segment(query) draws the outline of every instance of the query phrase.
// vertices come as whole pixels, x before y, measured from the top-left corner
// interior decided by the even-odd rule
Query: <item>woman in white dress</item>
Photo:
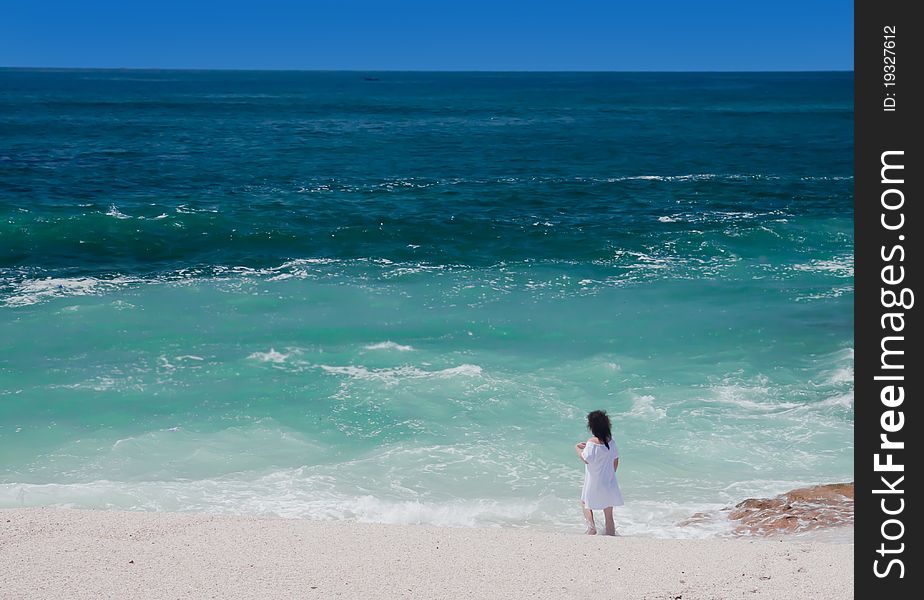
[[[585,477],[581,497],[581,502],[587,526],[586,534],[593,535],[597,533],[593,514],[593,510],[603,510],[605,518],[605,535],[615,535],[615,525],[613,517],[613,507],[624,504],[616,477],[616,472],[619,462],[618,451],[611,434],[611,424],[606,411],[596,410],[587,415],[587,427],[593,435],[588,441],[576,444],[575,448],[578,455],[585,464]]]

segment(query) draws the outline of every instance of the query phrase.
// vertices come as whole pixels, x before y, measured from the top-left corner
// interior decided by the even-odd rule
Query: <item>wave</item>
[[[352,379],[380,381],[390,385],[395,385],[403,380],[462,376],[467,377],[479,377],[482,373],[482,369],[479,365],[463,364],[458,366],[434,371],[423,370],[413,366],[404,366],[393,368],[370,369],[363,366],[340,366],[318,365],[318,367],[328,373],[335,375],[342,375]]]
[[[790,180],[811,182],[818,181],[853,181],[853,175],[792,176],[775,173],[687,173],[685,174],[639,174],[604,176],[574,176],[568,177],[552,176],[504,177],[487,178],[471,177],[439,178],[396,178],[370,182],[351,182],[333,179],[301,183],[292,189],[300,193],[356,192],[382,190],[393,191],[405,188],[422,189],[437,187],[480,186],[494,186],[498,185],[511,186],[587,184],[595,185],[634,182],[655,182],[676,183],[699,182],[742,182],[769,181],[774,182]],[[289,191],[291,188],[277,188],[279,192]]]
[[[13,284],[10,291],[2,299],[2,305],[9,307],[19,307],[32,305],[55,298],[94,295],[104,295],[131,285],[150,281],[139,277],[120,276],[108,278],[82,277],[48,277],[37,279],[26,279]]]
[[[853,391],[833,396],[820,401],[814,406],[825,408],[823,407],[835,407],[835,408],[852,410],[854,405],[854,394]]]
[[[818,292],[796,296],[794,300],[798,302],[831,300],[851,295],[854,291],[854,287],[851,285],[847,286],[838,286]]]
[[[374,523],[427,525],[446,527],[536,527],[575,533],[582,531],[582,521],[573,499],[538,495],[530,498],[400,498],[390,493],[380,494],[338,489],[336,484],[301,467],[271,472],[248,479],[231,476],[216,479],[125,481],[102,479],[83,482],[44,484],[0,483],[0,507],[48,507],[111,509],[145,511],[174,511]],[[739,501],[734,509],[723,503],[689,502],[670,500],[636,500],[617,510],[617,528],[621,535],[664,538],[686,539],[821,532],[828,530],[842,531],[852,523],[852,499],[820,494],[817,503],[796,491],[778,498],[798,498],[790,501],[799,517],[793,520],[777,499]],[[835,536],[831,541],[850,542],[849,532],[842,537]]]
[[[780,412],[804,407],[804,403],[779,400],[768,385],[746,385],[727,383],[726,384],[711,387],[712,395],[704,399],[708,402],[712,402],[729,405],[752,412]]]
[[[130,219],[131,217],[121,212],[116,205],[113,204],[105,214],[108,216],[114,217],[118,219]]]
[[[416,349],[409,345],[403,345],[390,341],[381,342],[367,345],[363,348],[367,350],[395,350],[401,352],[410,352]]]
[[[555,521],[541,511],[540,502],[483,498],[436,501],[388,499],[371,494],[350,495],[323,488],[311,493],[303,484],[292,488],[288,484],[299,471],[276,473],[252,482],[224,480],[127,482],[104,480],[67,484],[0,484],[0,507],[51,506],[65,508],[95,508],[150,511],[186,511],[224,514],[364,522],[371,523],[428,525],[450,527],[526,526],[545,516],[545,527],[555,527]]]
[[[278,368],[287,368],[295,372],[302,372],[309,369],[316,369],[331,375],[342,376],[348,379],[380,382],[389,385],[395,385],[403,381],[422,379],[460,377],[480,377],[483,372],[482,367],[472,364],[465,364],[434,370],[428,370],[412,365],[405,365],[383,368],[372,368],[362,365],[334,365],[314,363],[299,357],[305,352],[299,348],[288,348],[284,353],[271,348],[267,351],[252,352],[246,359],[261,363],[266,363]],[[412,347],[387,342],[380,344],[373,344],[373,350],[395,350],[399,352],[413,351]],[[363,348],[369,349],[370,345]]]
[[[694,268],[706,262],[719,263],[731,256],[775,265],[802,258],[800,264],[828,260],[828,254],[851,244],[848,215],[820,226],[812,210],[829,217],[831,210],[805,209],[787,200],[764,203],[758,208],[749,202],[727,209],[700,202],[662,203],[643,197],[613,204],[603,190],[578,209],[563,208],[550,197],[515,214],[500,209],[488,202],[416,210],[404,207],[408,215],[387,219],[372,215],[397,210],[387,201],[360,207],[340,198],[300,204],[281,201],[250,213],[238,209],[200,204],[127,206],[117,205],[65,216],[57,212],[18,212],[0,222],[0,237],[6,241],[0,253],[0,267],[44,268],[55,276],[75,272],[92,277],[108,273],[143,275],[200,265],[240,265],[255,269],[277,268],[287,262],[312,257],[343,261],[386,260],[394,263],[439,266],[463,264],[483,268],[499,263],[574,261],[588,263],[612,261],[614,249],[655,255],[671,253],[677,265]],[[299,276],[294,269],[280,268],[279,279]]]
[[[644,395],[640,396],[636,396],[633,400],[632,408],[628,412],[624,413],[626,416],[637,417],[647,419],[661,419],[667,417],[667,408],[660,408],[655,406],[655,398],[651,395]]]
[[[793,265],[793,269],[799,271],[816,272],[828,274],[836,277],[847,278],[852,278],[854,275],[854,264],[853,255],[843,255],[828,259],[814,259],[807,263]]]
[[[261,267],[217,265],[204,265],[142,275],[115,273],[110,274],[63,276],[45,274],[56,270],[37,269],[0,269],[0,307],[23,307],[60,298],[79,296],[103,296],[124,289],[148,284],[187,285],[191,283],[218,283],[260,281],[271,283],[302,280],[354,284],[359,286],[388,285],[421,276],[439,276],[443,282],[450,276],[458,283],[454,289],[460,294],[467,289],[489,288],[499,292],[518,291],[563,297],[596,293],[602,290],[655,281],[726,279],[737,280],[786,280],[811,274],[842,280],[853,277],[852,257],[842,255],[795,264],[773,264],[745,258],[701,237],[696,244],[697,252],[682,250],[678,240],[666,245],[653,244],[642,249],[614,249],[606,257],[589,261],[532,259],[520,261],[506,261],[485,266],[459,263],[432,263],[424,261],[397,261],[385,258],[336,259],[324,257],[289,259],[276,266]],[[791,293],[795,301],[815,301],[833,299],[852,293],[854,286],[827,282],[820,279],[810,288],[793,288]],[[365,349],[404,351],[410,346],[385,341],[378,344],[369,344]]]
[[[611,178],[606,180],[608,182],[631,181],[637,180],[644,181],[673,182],[706,181],[739,181],[770,180],[774,181],[782,179],[782,176],[769,174],[727,174],[705,173],[695,173],[693,174],[669,175],[640,175]]]
[[[267,362],[277,364],[281,364],[286,362],[290,355],[288,354],[281,353],[272,348],[267,352],[255,352],[248,356],[248,359],[256,360],[260,362]]]
[[[760,219],[776,219],[787,216],[793,216],[790,212],[783,210],[759,211],[728,211],[707,210],[698,212],[675,213],[668,216],[659,216],[657,221],[665,223],[676,223],[680,222],[691,223],[712,223],[721,224],[754,221]]]

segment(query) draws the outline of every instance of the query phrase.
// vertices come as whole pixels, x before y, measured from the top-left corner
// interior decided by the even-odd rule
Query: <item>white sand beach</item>
[[[184,514],[31,508],[0,510],[0,598],[27,598],[425,598],[429,599],[504,598],[557,599],[582,598],[692,600],[742,598],[803,599],[845,599],[853,595],[853,545],[774,539],[669,540],[626,537],[592,537],[533,529],[500,529],[446,528]]]

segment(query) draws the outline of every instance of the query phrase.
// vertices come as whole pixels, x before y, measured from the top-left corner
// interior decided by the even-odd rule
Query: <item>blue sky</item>
[[[148,0],[95,1],[0,0],[0,66],[279,69],[437,70],[847,70],[853,69],[853,2],[769,0],[722,2],[707,0],[633,2],[584,0],[544,2],[466,0],[462,1],[262,0],[253,2]]]

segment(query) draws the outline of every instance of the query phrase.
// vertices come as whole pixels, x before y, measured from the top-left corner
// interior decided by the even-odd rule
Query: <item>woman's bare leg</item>
[[[605,525],[605,535],[615,536],[615,524],[613,516],[613,507],[608,507],[604,509]]]
[[[596,530],[594,518],[592,510],[588,509],[585,505],[583,501],[581,501],[581,504],[584,517],[587,524],[587,530],[584,532],[589,535],[596,535]]]

